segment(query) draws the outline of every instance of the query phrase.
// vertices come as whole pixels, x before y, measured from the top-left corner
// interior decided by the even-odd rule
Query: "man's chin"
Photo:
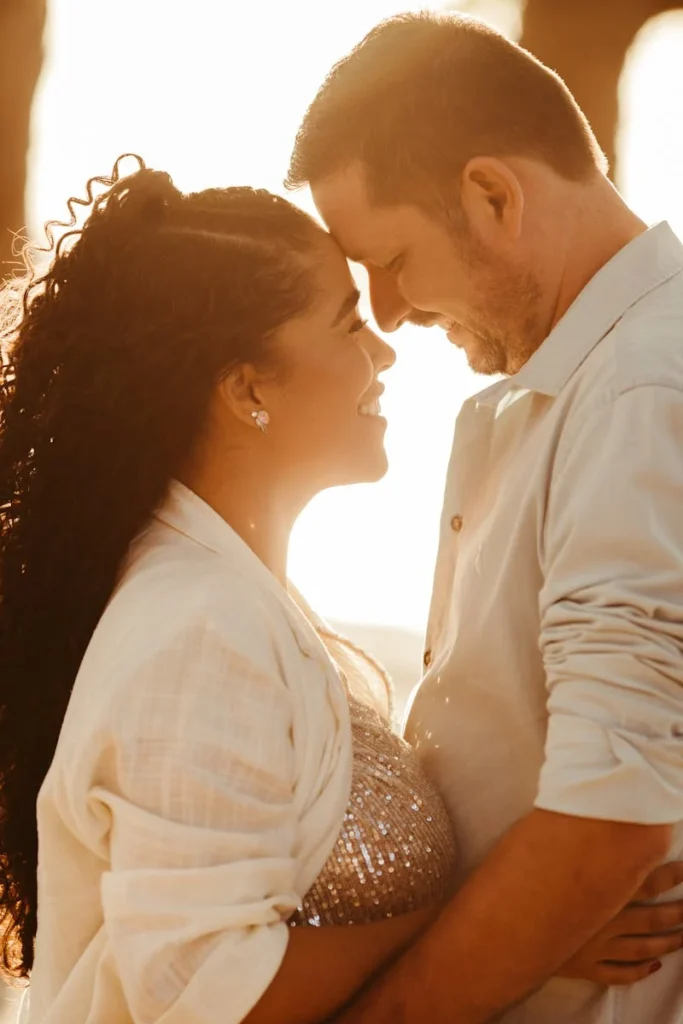
[[[448,339],[455,347],[463,349],[467,352],[468,342],[471,341],[474,337],[471,333],[457,324],[452,326],[445,332]]]
[[[482,375],[491,376],[504,373],[507,363],[506,353],[494,342],[473,333],[464,331],[459,334],[458,340],[453,342],[459,348],[463,350],[466,356],[468,364],[473,372]]]

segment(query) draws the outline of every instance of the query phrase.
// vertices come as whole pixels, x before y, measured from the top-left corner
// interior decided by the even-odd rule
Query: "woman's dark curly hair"
[[[130,545],[164,497],[170,481],[189,458],[203,427],[212,391],[231,365],[268,359],[269,340],[280,325],[306,310],[315,293],[311,258],[320,230],[307,215],[280,197],[248,188],[213,189],[186,195],[178,191],[167,174],[147,169],[139,158],[139,170],[122,178],[118,160],[111,177],[90,179],[86,200],[70,199],[71,228],[55,246],[48,226],[52,258],[47,272],[5,292],[1,300],[3,355],[0,370],[0,902],[2,962],[6,974],[25,978],[32,967],[37,915],[37,847],[36,800],[53,755],[74,680],[95,627],[109,599]],[[76,229],[75,204],[91,208],[82,229]],[[97,186],[107,189],[93,199]]]

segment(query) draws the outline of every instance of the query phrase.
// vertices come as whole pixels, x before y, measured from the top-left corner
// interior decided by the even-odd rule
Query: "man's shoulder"
[[[673,388],[683,391],[683,272],[647,294],[626,311],[590,355],[578,372],[575,389],[600,404],[617,399],[621,395],[638,387],[659,386]]]

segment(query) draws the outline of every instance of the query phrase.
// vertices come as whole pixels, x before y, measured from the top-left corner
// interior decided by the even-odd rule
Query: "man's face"
[[[406,323],[437,324],[447,331],[449,339],[464,350],[471,367],[477,372],[486,374],[515,373],[543,340],[539,311],[541,286],[502,236],[498,245],[495,230],[484,240],[472,227],[466,209],[460,209],[447,225],[415,205],[376,206],[369,196],[362,167],[355,164],[346,171],[311,187],[317,209],[350,260],[362,263],[368,271],[373,313],[380,329],[389,333]]]

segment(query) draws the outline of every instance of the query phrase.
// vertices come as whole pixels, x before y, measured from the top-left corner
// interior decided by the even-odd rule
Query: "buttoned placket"
[[[434,649],[441,640],[450,606],[450,599],[456,568],[458,549],[466,522],[466,510],[485,476],[497,406],[497,401],[486,401],[490,389],[479,398],[471,399],[464,406],[457,421],[452,455],[448,472],[440,541],[426,643],[423,655],[423,667],[426,672],[434,663]]]

